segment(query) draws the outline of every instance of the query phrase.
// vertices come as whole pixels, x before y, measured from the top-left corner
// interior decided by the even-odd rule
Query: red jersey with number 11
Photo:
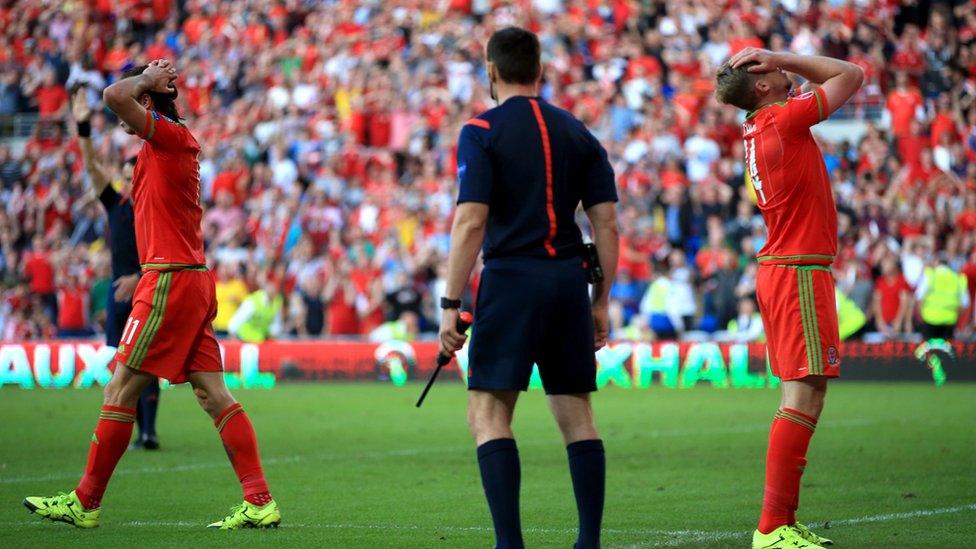
[[[134,205],[137,246],[142,267],[162,270],[206,264],[201,225],[203,211],[200,203],[199,156],[200,146],[186,127],[153,111],[147,111],[143,148],[139,152],[134,170],[132,196]]]
[[[758,205],[767,227],[768,240],[758,254],[760,263],[792,264],[831,264],[837,249],[837,213],[829,179],[821,152],[810,130],[811,126],[824,120],[829,113],[826,97],[821,88],[783,102],[767,105],[749,114],[743,126],[747,182],[754,187]]]

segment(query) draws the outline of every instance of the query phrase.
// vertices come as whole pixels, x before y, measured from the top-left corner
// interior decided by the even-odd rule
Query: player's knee
[[[209,390],[202,387],[194,387],[193,391],[201,408],[212,417],[216,417],[224,410],[235,402],[232,396],[227,391]]]
[[[201,387],[194,387],[193,390],[194,395],[202,409],[210,415],[213,416],[217,413],[219,413],[219,410],[214,410],[216,404],[207,390]]]
[[[130,408],[135,406],[135,402],[139,399],[137,394],[134,399],[127,395],[125,385],[120,376],[114,376],[105,387],[103,393],[103,405],[110,406]]]
[[[103,404],[107,406],[120,406],[119,401],[119,392],[116,381],[113,379],[104,387],[103,394]]]
[[[807,405],[810,411],[810,415],[818,419],[824,407],[826,395],[825,387],[824,390],[818,390],[811,395]]]
[[[797,410],[818,419],[824,407],[826,395],[826,384],[815,387],[811,390],[797,391],[784,395],[781,407],[789,408]]]

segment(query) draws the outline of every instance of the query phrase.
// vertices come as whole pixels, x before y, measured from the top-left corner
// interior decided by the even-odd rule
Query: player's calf
[[[33,512],[51,520],[67,522],[83,528],[92,528],[98,525],[100,503],[117,464],[126,450],[132,433],[135,416],[134,408],[125,404],[134,403],[138,396],[151,379],[150,376],[136,372],[126,367],[118,365],[104,393],[105,405],[103,405],[91,440],[85,472],[75,490],[70,493],[51,497],[29,497],[24,500],[25,506]]]
[[[230,529],[250,527],[276,526],[280,521],[280,514],[271,494],[263,472],[255,431],[241,404],[235,401],[225,386],[222,372],[195,372],[188,377],[202,408],[210,414],[241,485],[245,502],[234,508],[234,512],[223,521],[219,521],[209,526]]]

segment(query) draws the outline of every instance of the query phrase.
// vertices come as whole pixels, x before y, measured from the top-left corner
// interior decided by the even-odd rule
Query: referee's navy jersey
[[[514,96],[500,105],[465,123],[460,133],[457,156],[459,187],[458,203],[475,202],[489,204],[483,258],[518,257],[563,258],[579,255],[582,238],[575,220],[575,211],[581,202],[585,209],[600,203],[617,201],[614,175],[605,150],[583,124],[566,111],[553,106],[538,97]]]
[[[109,233],[108,237],[111,254],[112,274],[113,280],[125,276],[140,272],[140,266],[134,226],[134,211],[132,205],[131,198],[122,196],[108,184],[99,197],[107,213],[109,224]]]

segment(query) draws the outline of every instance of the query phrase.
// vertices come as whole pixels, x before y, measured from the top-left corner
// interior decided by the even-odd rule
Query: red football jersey
[[[132,197],[134,204],[136,241],[142,267],[164,268],[206,264],[201,224],[203,211],[200,202],[199,158],[200,146],[186,127],[153,111],[148,111],[143,143],[134,169]]]
[[[811,126],[825,119],[830,114],[824,93],[820,88],[783,102],[767,105],[750,114],[743,125],[747,179],[754,188],[758,205],[768,230],[768,240],[758,254],[759,261],[786,264],[831,264],[837,249],[837,213],[829,179],[821,152],[810,130]]]

